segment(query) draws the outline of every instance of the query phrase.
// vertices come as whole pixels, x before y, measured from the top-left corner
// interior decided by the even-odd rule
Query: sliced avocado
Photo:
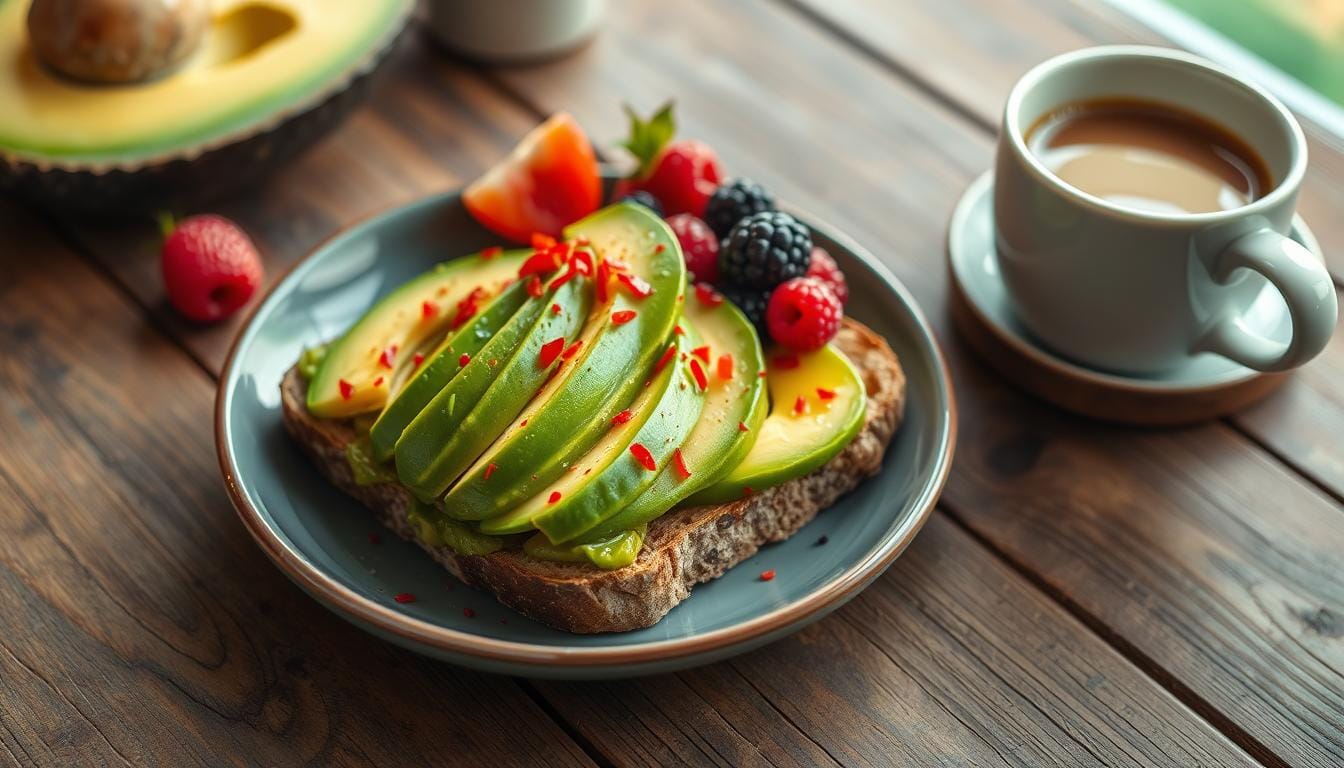
[[[447,337],[435,353],[422,363],[419,369],[405,386],[399,390],[371,428],[370,435],[374,457],[379,461],[387,461],[393,457],[396,444],[406,427],[450,381],[467,367],[459,364],[464,354],[470,359],[480,357],[480,352],[511,319],[530,298],[524,281],[520,281],[506,289],[471,321]],[[538,314],[544,306],[538,299],[532,299]]]
[[[864,423],[866,395],[862,380],[848,359],[830,344],[817,351],[797,356],[798,366],[789,368],[773,365],[767,375],[772,410],[761,426],[755,445],[742,461],[721,480],[690,498],[691,503],[704,504],[729,501],[810,473],[834,457],[858,434]],[[777,349],[771,359],[788,358],[789,353]]]
[[[765,370],[763,353],[757,336],[749,321],[734,305],[727,301],[711,306],[699,301],[685,302],[684,316],[701,334],[711,364],[705,366],[711,381],[704,407],[694,429],[681,446],[682,460],[690,474],[687,478],[674,466],[665,466],[651,486],[614,515],[580,536],[584,543],[601,540],[652,521],[695,492],[716,482],[738,465],[755,443],[768,411],[765,380],[759,374]],[[731,378],[726,380],[719,375],[718,362],[722,355],[729,355],[733,368]]]
[[[396,466],[401,482],[421,498],[429,501],[442,493],[501,432],[553,374],[557,375],[567,361],[555,355],[543,366],[542,349],[548,345],[566,346],[587,320],[593,294],[591,281],[577,277],[547,291],[540,301],[527,303],[427,405],[408,425],[395,445]]]
[[[306,406],[315,417],[344,418],[381,409],[386,403],[390,386],[403,366],[411,366],[411,351],[443,335],[457,318],[459,304],[478,288],[480,304],[497,294],[507,282],[516,276],[519,266],[531,251],[517,250],[489,257],[478,254],[444,263],[406,283],[382,299],[330,346],[309,387]]]
[[[504,547],[507,540],[479,533],[466,524],[445,518],[435,510],[419,500],[412,498],[407,516],[407,520],[418,539],[426,544],[437,547],[446,546],[460,554],[469,555],[484,555],[498,550]]]
[[[686,334],[674,336],[669,348],[674,354],[628,407],[629,419],[617,424],[603,424],[605,434],[554,482],[510,512],[481,521],[480,530],[493,534],[521,533],[537,527],[553,542],[570,540],[612,515],[652,483],[697,422],[705,397],[683,356],[699,341],[688,325]],[[653,464],[652,470],[644,465],[636,452],[641,449],[648,454],[643,458]]]
[[[587,451],[604,433],[611,418],[631,400],[660,354],[680,312],[686,272],[678,241],[662,220],[638,204],[622,203],[608,207],[566,228],[566,238],[588,240],[600,257],[625,264],[631,276],[646,281],[652,292],[641,298],[613,280],[610,300],[594,312],[595,321],[586,328],[575,361],[544,389],[504,433],[451,488],[442,502],[447,513],[460,519],[480,520],[512,509],[558,478],[569,464]],[[634,311],[634,318],[622,324],[612,324],[612,313]],[[488,479],[484,470],[496,466]]]
[[[7,51],[0,80],[0,155],[53,158],[65,161],[135,161],[185,148],[217,145],[241,132],[260,133],[287,113],[309,109],[365,66],[372,52],[399,31],[410,0],[269,0],[262,2],[216,2],[200,48],[176,70],[152,81],[94,87],[64,78],[38,63],[26,45],[28,2],[0,2],[0,49]],[[68,33],[83,40],[88,31],[72,29]],[[190,158],[199,153],[178,152]]]
[[[524,541],[523,550],[527,555],[542,560],[562,562],[586,562],[605,570],[613,570],[633,563],[638,557],[647,529],[645,525],[637,529],[619,531],[607,537],[579,544],[552,544],[544,533],[538,532]]]

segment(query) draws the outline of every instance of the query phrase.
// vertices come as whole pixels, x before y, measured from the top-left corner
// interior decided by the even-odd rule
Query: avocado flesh
[[[407,426],[395,447],[396,466],[401,482],[424,501],[438,497],[508,425],[564,361],[558,358],[545,368],[540,365],[541,347],[560,338],[567,345],[586,321],[593,293],[590,281],[578,277],[546,292],[539,301],[527,303],[433,399]],[[559,314],[551,311],[552,304],[561,308]]]
[[[442,505],[448,515],[465,520],[482,520],[511,510],[557,479],[571,462],[588,451],[606,431],[612,417],[630,401],[665,348],[679,314],[683,296],[685,269],[679,244],[666,223],[643,207],[629,202],[608,207],[568,227],[565,233],[568,239],[586,238],[600,257],[622,261],[632,274],[647,281],[654,292],[640,299],[613,281],[611,300],[594,311],[594,321],[585,331],[576,358],[530,403],[521,415],[444,496]],[[619,326],[610,324],[612,312],[634,310],[635,318]],[[496,468],[488,479],[483,475],[492,463]]]
[[[664,466],[651,486],[612,516],[579,536],[583,542],[599,541],[649,523],[695,492],[716,482],[738,465],[754,445],[768,410],[765,380],[758,374],[765,369],[763,353],[757,336],[748,319],[728,301],[715,306],[687,300],[684,311],[686,319],[699,330],[713,364],[705,366],[711,381],[702,412],[693,430],[681,446],[682,458],[691,475],[684,478],[675,466]],[[718,376],[716,362],[725,353],[732,355],[734,367],[732,378],[726,381]]]
[[[523,548],[524,553],[536,559],[559,562],[586,562],[605,570],[612,570],[634,563],[642,547],[647,528],[643,526],[638,529],[620,531],[608,537],[579,544],[552,544],[544,533],[538,532],[524,541]]]
[[[655,481],[659,467],[666,466],[698,419],[705,398],[682,358],[695,344],[696,337],[690,332],[673,338],[674,357],[627,406],[632,416],[625,424],[605,424],[606,432],[588,452],[576,460],[558,479],[513,510],[481,522],[481,530],[491,533],[518,533],[538,528],[554,542],[569,540],[614,513]],[[636,443],[648,450],[657,468],[647,470],[630,451]]]
[[[419,500],[412,498],[407,519],[417,538],[429,546],[441,547],[445,546],[460,554],[469,555],[485,555],[503,548],[506,543],[505,539],[479,533],[467,525],[444,518],[433,509]]]
[[[862,381],[851,363],[830,344],[819,350],[798,356],[799,366],[791,369],[771,368],[767,377],[772,410],[760,427],[756,442],[741,462],[719,481],[690,498],[692,504],[725,503],[807,474],[819,468],[841,451],[858,434],[864,423],[866,395]],[[806,409],[802,414],[794,414],[794,406],[799,397],[804,398]],[[831,399],[820,398],[818,387],[835,393]],[[787,355],[787,351],[777,350],[775,355]]]
[[[520,310],[529,299],[524,281],[519,281],[505,290],[483,311],[456,332],[448,336],[438,350],[422,363],[418,371],[396,395],[375,422],[370,431],[373,454],[377,461],[387,461],[393,457],[396,444],[411,421],[457,376],[466,368],[458,364],[463,354],[472,359],[480,357],[480,352]]]
[[[514,278],[528,251],[513,251],[485,259],[478,254],[446,262],[404,284],[379,301],[342,336],[331,344],[309,387],[306,404],[312,415],[322,418],[345,418],[382,409],[386,404],[391,382],[396,379],[397,367],[410,364],[411,351],[443,334],[454,319],[458,303],[474,289],[481,288],[489,297],[497,294],[508,281]],[[379,361],[384,352],[395,346],[397,352],[395,366],[390,370]],[[348,399],[342,394],[341,380],[353,387]],[[427,318],[424,312],[425,302],[430,302],[436,310]]]
[[[178,69],[157,80],[97,88],[70,81],[40,66],[26,46],[28,2],[0,2],[0,50],[8,51],[0,71],[0,154],[83,162],[143,160],[177,150],[222,144],[232,135],[254,133],[283,114],[306,109],[355,75],[373,52],[395,36],[412,4],[407,0],[269,0],[264,3],[214,2],[214,13],[200,49]],[[291,23],[281,34],[267,38],[277,15]]]

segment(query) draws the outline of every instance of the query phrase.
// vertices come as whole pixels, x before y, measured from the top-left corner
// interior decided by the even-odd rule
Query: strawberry
[[[647,191],[659,201],[668,216],[686,212],[702,218],[706,204],[724,175],[717,157],[712,148],[702,142],[691,140],[672,141],[676,128],[670,101],[647,120],[643,120],[627,106],[625,110],[631,121],[631,134],[623,144],[638,160],[639,165],[631,176],[617,183],[613,196],[618,199],[638,191]]]
[[[163,279],[170,303],[182,315],[196,322],[214,322],[227,317],[246,304],[263,281],[263,268],[260,256],[251,240],[235,223],[219,215],[208,214],[189,217],[174,226],[170,218],[165,218],[163,225],[165,236],[161,258]]]

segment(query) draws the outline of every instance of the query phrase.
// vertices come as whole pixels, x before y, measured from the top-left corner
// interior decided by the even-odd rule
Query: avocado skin
[[[233,196],[262,180],[326,136],[367,97],[377,75],[402,36],[400,30],[357,71],[353,72],[349,81],[313,107],[290,116],[257,133],[243,132],[190,158],[191,147],[124,166],[82,165],[23,159],[0,150],[0,194],[13,194],[42,206],[68,213],[107,218],[152,214],[164,210],[189,210]]]

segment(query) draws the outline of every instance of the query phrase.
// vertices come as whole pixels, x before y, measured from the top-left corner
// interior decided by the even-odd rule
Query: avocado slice
[[[659,468],[668,466],[674,453],[695,426],[704,403],[704,393],[693,376],[685,354],[699,341],[687,324],[686,334],[675,336],[668,348],[674,354],[627,408],[630,417],[620,424],[602,424],[606,432],[591,450],[575,462],[555,481],[512,511],[481,521],[480,531],[490,534],[512,534],[538,528],[553,542],[571,540],[613,514],[655,481]],[[646,467],[634,451],[641,449],[653,468]]]
[[[382,462],[392,459],[396,444],[406,427],[454,377],[467,367],[459,364],[462,357],[477,358],[481,350],[519,311],[529,297],[525,281],[519,281],[507,288],[470,322],[448,337],[396,395],[374,423],[369,434],[375,460]],[[538,304],[535,311],[540,312],[543,305]]]
[[[309,387],[306,406],[314,416],[325,418],[345,418],[380,409],[386,404],[391,382],[398,380],[398,370],[411,364],[411,351],[432,342],[449,330],[457,315],[458,305],[474,290],[482,290],[481,302],[498,293],[507,282],[513,279],[530,250],[514,250],[495,255],[484,252],[446,262],[400,286],[377,303],[341,337],[331,344]]]
[[[438,496],[463,472],[477,455],[497,437],[552,375],[564,368],[566,361],[559,356],[560,350],[572,340],[587,318],[593,293],[591,282],[585,278],[570,279],[548,290],[539,301],[527,303],[427,405],[404,430],[394,449],[399,479],[418,496],[426,501]],[[554,350],[549,360],[543,358],[543,346]]]
[[[776,350],[770,357],[774,361],[797,357],[797,366],[788,367],[772,362],[767,378],[772,410],[761,426],[756,442],[742,461],[721,480],[690,498],[692,504],[705,504],[729,501],[810,473],[838,454],[861,430],[865,418],[866,394],[861,378],[848,359],[830,344],[814,352],[796,356],[784,350]],[[801,402],[803,408],[799,413],[795,407]]]
[[[608,207],[566,228],[566,238],[588,241],[601,258],[624,262],[630,275],[646,282],[652,292],[641,298],[614,281],[609,300],[597,308],[573,360],[532,402],[445,495],[442,506],[449,515],[459,519],[482,520],[514,508],[557,479],[572,461],[587,452],[605,432],[611,418],[627,404],[648,376],[677,320],[683,297],[686,270],[678,241],[664,222],[645,208],[631,202]],[[614,324],[612,314],[629,311],[636,313],[628,322]],[[495,466],[488,479],[485,475],[491,465]]]
[[[690,474],[687,478],[674,466],[664,467],[652,485],[618,512],[578,537],[584,542],[596,542],[645,525],[697,491],[715,483],[739,464],[755,444],[768,411],[765,380],[759,374],[765,370],[763,353],[756,333],[748,320],[737,307],[727,301],[714,305],[689,300],[685,303],[684,316],[701,334],[712,365],[705,366],[711,380],[702,414],[690,435],[681,446],[682,460]],[[733,367],[732,377],[726,380],[717,373],[719,357],[729,355]]]

